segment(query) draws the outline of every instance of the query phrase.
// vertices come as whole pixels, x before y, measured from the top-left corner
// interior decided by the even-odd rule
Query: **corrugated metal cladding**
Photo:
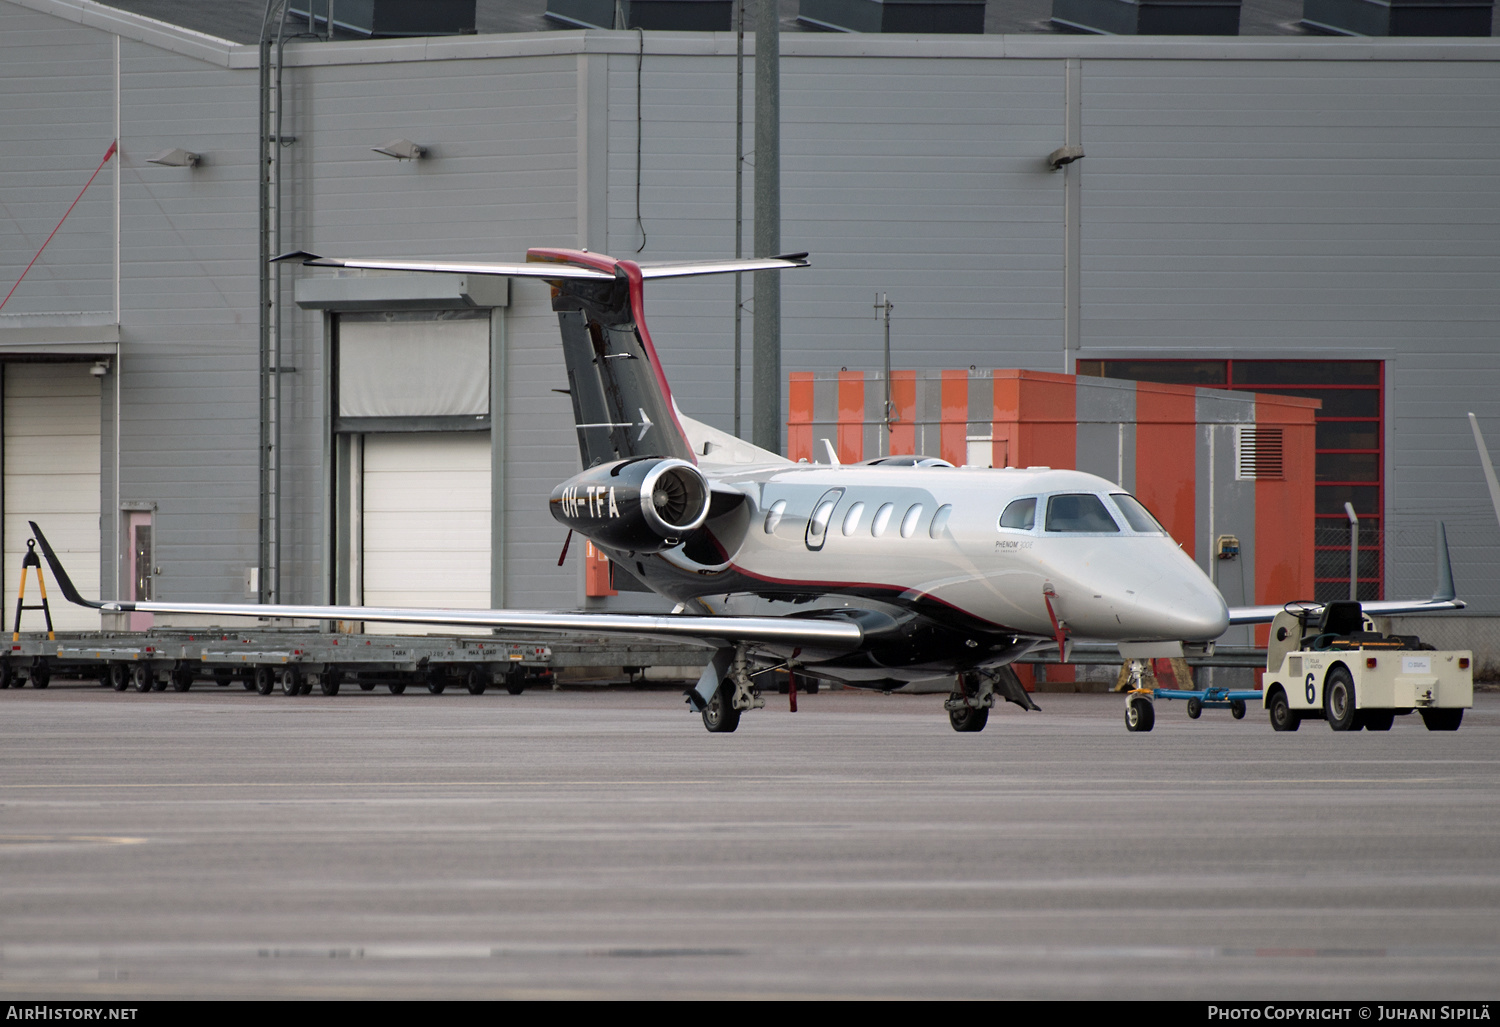
[[[1074,360],[1168,357],[1382,359],[1386,370],[1387,594],[1423,594],[1431,588],[1431,520],[1447,517],[1460,586],[1478,612],[1500,615],[1500,555],[1464,414],[1470,408],[1499,440],[1500,346],[1500,50],[1490,41],[1248,39],[1213,42],[1065,37],[880,37],[802,34],[782,37],[783,247],[812,252],[814,268],[783,277],[785,371],[872,371],[882,365],[876,293],[890,295],[894,367],[1072,369]],[[121,160],[104,171],[0,317],[0,349],[26,325],[114,324],[118,277],[120,357],[102,383],[101,504],[153,503],[162,597],[240,599],[257,540],[256,51],[65,0],[0,0],[0,281],[13,282],[114,138],[117,99]],[[531,245],[575,245],[658,261],[733,253],[735,71],[729,35],[559,32],[430,40],[290,44],[287,51],[284,246],[329,254],[515,258]],[[517,281],[504,316],[495,437],[506,459],[490,486],[504,534],[501,596],[512,606],[569,607],[582,600],[582,570],[556,570],[561,534],[544,509],[549,489],[577,466],[563,371],[545,284]],[[297,311],[287,287],[284,595],[317,601],[330,589],[324,311]],[[704,279],[654,284],[647,301],[654,337],[686,414],[733,429],[732,281]],[[199,169],[152,166],[145,158],[174,146],[205,155]],[[427,147],[426,159],[400,162],[370,152],[395,137]],[[113,527],[101,531],[103,588],[113,593],[118,564]],[[1053,172],[1044,158],[1067,141],[1087,157]],[[112,426],[115,385],[122,395],[118,486]],[[753,117],[753,66],[746,62],[747,116]],[[1107,450],[1085,427],[1081,447]]]

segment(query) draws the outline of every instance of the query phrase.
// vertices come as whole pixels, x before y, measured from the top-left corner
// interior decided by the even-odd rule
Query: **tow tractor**
[[[1389,731],[1397,715],[1418,713],[1429,731],[1456,731],[1473,700],[1472,651],[1441,651],[1414,636],[1382,634],[1356,601],[1333,601],[1325,603],[1290,602],[1271,622],[1263,690],[1147,688],[1141,684],[1138,664],[1133,663],[1125,719],[1128,731],[1149,732],[1154,725],[1153,699],[1186,699],[1189,716],[1196,719],[1205,707],[1229,708],[1236,719],[1243,718],[1248,702],[1259,702],[1267,711],[1274,731],[1296,731],[1304,719],[1322,719],[1335,731]]]
[[[1356,601],[1335,601],[1319,606],[1307,603],[1291,603],[1271,621],[1263,702],[1275,731],[1296,731],[1303,719],[1324,719],[1334,731],[1389,731],[1396,716],[1418,712],[1429,731],[1456,731],[1473,700],[1472,651],[1439,650],[1416,637],[1381,634]]]

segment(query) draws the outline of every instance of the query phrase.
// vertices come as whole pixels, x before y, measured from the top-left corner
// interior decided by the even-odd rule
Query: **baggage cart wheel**
[[[473,695],[483,695],[487,688],[489,683],[489,672],[487,668],[480,666],[475,666],[468,669],[466,684],[469,693]]]
[[[1200,700],[1196,698],[1191,698],[1186,701],[1186,711],[1189,718],[1196,720],[1201,716],[1202,710],[1202,704]]]
[[[221,687],[226,687],[233,681],[233,671],[229,668],[222,668],[214,668],[213,676],[216,686]]]
[[[1150,732],[1154,726],[1154,705],[1148,700],[1137,697],[1132,697],[1127,702],[1125,713],[1125,722],[1128,732]]]
[[[30,680],[33,688],[45,689],[50,681],[50,666],[45,658],[37,657],[31,666]]]
[[[1240,700],[1232,700],[1230,706],[1230,711],[1233,718],[1237,720],[1243,719],[1246,714],[1246,707],[1244,702]]]
[[[7,689],[16,685],[15,674],[10,659],[0,659],[0,689]]]
[[[406,682],[399,680],[393,680],[388,683],[388,689],[391,695],[401,695],[406,689]]]
[[[131,668],[131,681],[134,688],[138,693],[145,693],[151,691],[154,684],[153,675],[150,665],[146,663],[136,663]]]
[[[432,667],[425,672],[425,685],[430,694],[439,695],[445,691],[447,683],[446,676],[441,668]]]
[[[357,683],[360,690],[367,692],[374,690],[376,686],[375,682],[367,680],[361,680]]]
[[[111,687],[118,692],[124,692],[130,685],[130,669],[127,664],[122,661],[113,661],[108,664],[108,676]]]
[[[275,675],[272,667],[265,665],[255,666],[254,675],[254,686],[257,693],[264,696],[270,695],[275,686]]]
[[[296,696],[302,694],[302,682],[300,673],[295,666],[290,665],[282,667],[278,675],[278,682],[284,695],[289,696]]]
[[[194,670],[188,666],[180,666],[173,669],[172,676],[172,686],[176,692],[184,692],[189,691],[196,676]]]
[[[341,684],[341,672],[336,669],[328,669],[321,675],[320,684],[320,690],[324,696],[336,696],[339,692]]]

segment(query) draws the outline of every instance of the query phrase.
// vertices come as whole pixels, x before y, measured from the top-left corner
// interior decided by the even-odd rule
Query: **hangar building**
[[[373,274],[361,277],[290,267],[262,273],[264,247],[344,255],[518,259],[529,245],[574,246],[655,260],[729,256],[735,248],[736,38],[734,32],[584,29],[546,16],[544,0],[480,0],[472,34],[384,38],[291,18],[263,89],[260,0],[197,4],[164,0],[0,0],[0,283],[10,290],[92,174],[97,175],[0,311],[3,388],[3,579],[10,608],[30,517],[49,527],[90,591],[210,602],[263,598],[518,607],[640,606],[642,595],[586,599],[583,570],[557,570],[562,533],[543,508],[551,487],[577,467],[556,326],[544,283]],[[808,32],[812,0],[785,0],[781,72],[783,249],[811,251],[814,268],[783,277],[783,374],[880,370],[882,326],[871,314],[877,292],[891,298],[893,366],[908,369],[1017,369],[1257,390],[1317,399],[1319,589],[1338,596],[1348,575],[1346,501],[1362,516],[1360,593],[1399,598],[1431,591],[1434,521],[1445,519],[1467,614],[1447,620],[1441,641],[1500,653],[1500,541],[1465,412],[1500,442],[1500,49],[1493,36],[1309,35],[1314,0],[1245,0],[1233,35],[1065,33],[1044,0],[988,0],[980,32]],[[725,278],[656,283],[649,294],[653,331],[686,414],[733,431],[733,282]],[[754,60],[745,60],[746,139],[753,139]],[[1056,170],[1046,158],[1063,145],[1086,155]],[[743,187],[746,240],[754,217],[748,166]],[[100,626],[74,610],[64,626]],[[261,197],[262,137],[270,183]]]

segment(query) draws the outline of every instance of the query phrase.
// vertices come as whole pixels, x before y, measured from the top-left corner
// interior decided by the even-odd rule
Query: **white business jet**
[[[710,732],[734,731],[743,711],[765,705],[755,679],[773,668],[882,691],[933,678],[955,682],[945,706],[955,731],[982,731],[997,697],[1036,709],[1007,665],[1033,651],[1055,646],[1066,657],[1074,641],[1117,643],[1124,654],[1148,654],[1154,645],[1212,641],[1228,629],[1232,614],[1209,579],[1137,500],[1104,478],[1065,469],[961,469],[938,459],[895,456],[842,465],[796,463],[688,418],[678,410],[644,322],[643,286],[646,279],[806,267],[806,253],[761,259],[643,264],[570,249],[531,249],[524,264],[338,259],[300,252],[279,257],[312,266],[532,277],[549,281],[559,322],[583,470],[553,490],[549,510],[562,525],[589,538],[618,568],[679,605],[671,615],[86,600],[78,593],[35,524],[32,529],[69,600],[104,611],[394,622],[514,631],[607,633],[690,641],[713,650],[708,665],[687,698]]]

